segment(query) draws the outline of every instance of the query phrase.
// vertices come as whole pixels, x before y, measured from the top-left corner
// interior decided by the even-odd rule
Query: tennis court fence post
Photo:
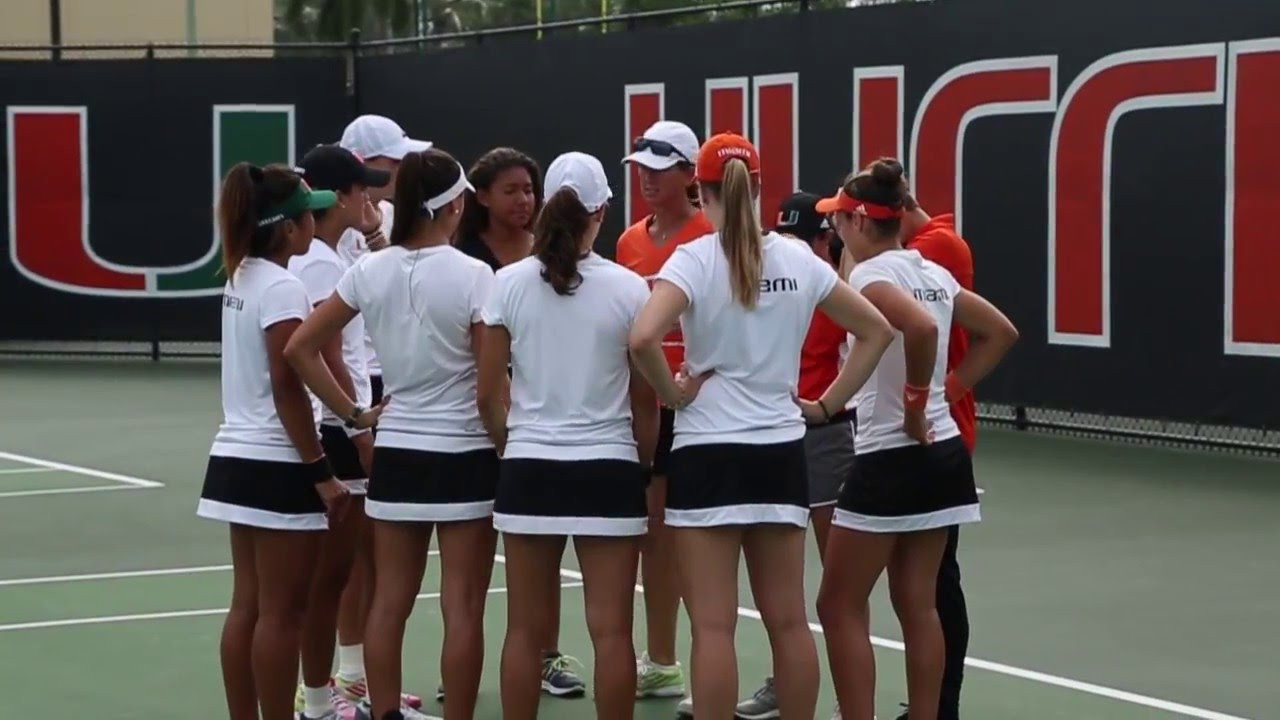
[[[1029,429],[1030,425],[1027,414],[1026,406],[1019,405],[1015,407],[1015,428],[1021,431],[1025,431]]]
[[[347,52],[346,75],[345,92],[351,99],[351,120],[361,114],[361,107],[359,91],[358,70],[361,47],[361,30],[353,27],[350,32]]]

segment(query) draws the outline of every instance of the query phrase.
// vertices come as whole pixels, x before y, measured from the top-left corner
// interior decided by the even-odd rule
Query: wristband
[[[962,383],[955,374],[956,373],[952,372],[947,375],[945,383],[945,398],[949,405],[959,400],[969,392],[970,388]]]
[[[326,456],[322,454],[319,458],[308,463],[304,463],[305,471],[308,476],[314,484],[319,484],[327,481],[334,476],[328,460]]]
[[[826,407],[825,404],[820,397],[816,402],[822,411],[824,415],[824,420],[829,423],[832,418],[831,414]]]
[[[914,386],[908,383],[904,385],[904,408],[910,410],[923,410],[927,407],[930,389],[929,387],[920,387]]]

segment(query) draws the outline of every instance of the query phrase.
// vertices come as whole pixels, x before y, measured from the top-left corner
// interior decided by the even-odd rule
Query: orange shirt
[[[802,399],[816,401],[837,377],[840,363],[840,348],[846,338],[847,332],[820,310],[815,310],[810,327],[802,347],[799,377],[798,394]]]
[[[616,262],[643,276],[652,287],[655,277],[678,246],[713,232],[713,228],[700,210],[688,222],[669,237],[663,245],[656,245],[649,231],[652,216],[647,217],[626,229],[619,238],[616,250]],[[684,349],[681,329],[678,322],[663,340],[663,349],[672,372],[678,370],[684,359]]]
[[[917,250],[926,259],[934,262],[946,269],[965,290],[973,291],[974,267],[970,246],[956,232],[952,213],[933,217],[907,244],[908,249]],[[976,401],[971,391],[951,405],[951,413],[961,432],[962,438],[972,453],[976,445]],[[950,333],[947,363],[947,371],[954,370],[963,360],[968,351],[969,339],[966,331],[954,321]]]

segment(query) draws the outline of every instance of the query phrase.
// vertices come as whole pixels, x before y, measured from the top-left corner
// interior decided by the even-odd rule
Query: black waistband
[[[806,423],[807,427],[822,427],[830,425],[846,423],[856,421],[856,409],[844,409],[832,415],[828,421],[816,423]]]

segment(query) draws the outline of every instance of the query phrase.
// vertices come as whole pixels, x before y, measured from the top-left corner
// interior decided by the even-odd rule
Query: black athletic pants
[[[961,585],[961,576],[957,555],[959,526],[952,526],[948,532],[948,539],[937,582],[937,596],[936,603],[945,642],[945,666],[940,697],[939,720],[958,720],[960,695],[970,631],[965,598]]]

